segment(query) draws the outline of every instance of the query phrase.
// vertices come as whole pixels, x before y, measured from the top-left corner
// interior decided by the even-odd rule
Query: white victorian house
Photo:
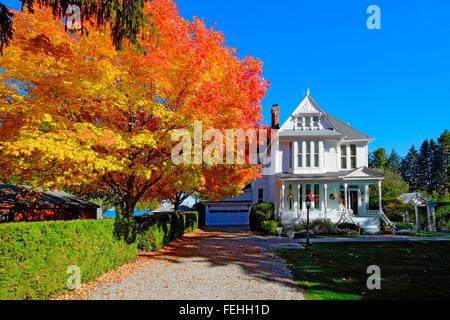
[[[272,109],[272,128],[277,130],[276,136],[269,144],[266,150],[267,159],[266,164],[262,171],[263,177],[253,182],[240,197],[228,199],[220,202],[206,202],[206,225],[231,225],[248,224],[250,207],[259,202],[272,202],[275,206],[275,216],[285,225],[292,225],[306,218],[306,200],[309,195],[314,195],[316,199],[310,212],[310,219],[327,218],[335,223],[344,222],[360,223],[368,233],[377,232],[380,218],[387,224],[392,224],[381,210],[381,196],[378,210],[369,210],[369,185],[375,184],[380,188],[384,176],[368,168],[368,145],[373,139],[324,111],[311,97],[308,89],[308,94],[283,125],[279,127],[279,105],[274,105]]]

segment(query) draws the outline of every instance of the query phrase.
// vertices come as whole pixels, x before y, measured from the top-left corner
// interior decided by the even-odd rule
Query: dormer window
[[[303,130],[303,117],[297,117],[297,129]]]
[[[311,129],[311,117],[305,117],[305,129]]]
[[[296,129],[299,130],[319,130],[320,128],[320,120],[319,122],[320,117],[318,116],[300,116],[296,118]]]
[[[318,130],[319,128],[319,118],[320,117],[316,116],[314,117],[313,118],[313,129]]]

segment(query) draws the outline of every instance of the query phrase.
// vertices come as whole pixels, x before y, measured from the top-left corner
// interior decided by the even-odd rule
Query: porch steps
[[[359,225],[364,228],[364,234],[375,234],[380,232],[379,223],[379,218],[375,217],[361,217],[355,216],[351,218]]]

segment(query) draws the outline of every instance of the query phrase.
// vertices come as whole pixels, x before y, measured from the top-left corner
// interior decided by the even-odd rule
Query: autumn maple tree
[[[115,196],[124,216],[132,217],[137,201],[155,198],[158,188],[165,189],[163,183],[190,189],[202,190],[207,198],[219,198],[238,194],[247,183],[258,176],[259,168],[251,165],[202,165],[186,176],[181,169],[174,170],[174,165],[170,159],[174,143],[171,139],[171,133],[178,128],[191,128],[194,120],[202,121],[204,128],[233,129],[257,128],[262,119],[260,102],[268,86],[261,74],[262,62],[251,57],[240,59],[235,55],[235,50],[225,46],[223,34],[205,26],[204,21],[195,18],[190,22],[181,17],[174,2],[166,0],[156,0],[145,3],[144,13],[150,17],[159,37],[149,28],[142,28],[139,40],[145,50],[141,55],[129,45],[117,53],[108,28],[100,30],[93,24],[86,24],[87,34],[69,34],[60,20],[51,15],[49,8],[14,13],[14,34],[10,45],[0,57],[0,66],[4,71],[0,73],[0,181],[13,181],[17,184],[28,184],[45,188],[80,188],[87,191],[109,189]],[[181,190],[173,187],[175,193]]]

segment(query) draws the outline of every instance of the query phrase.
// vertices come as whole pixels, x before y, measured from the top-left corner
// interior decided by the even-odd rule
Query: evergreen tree
[[[405,158],[401,160],[400,172],[404,180],[408,183],[410,187],[410,191],[417,191],[419,186],[418,185],[418,161],[419,155],[414,145],[413,144]]]
[[[370,168],[385,168],[387,164],[387,153],[385,149],[383,148],[378,148],[378,149],[371,153],[369,157],[369,164]]]
[[[432,153],[430,143],[427,138],[422,144],[420,150],[418,161],[418,170],[417,174],[418,178],[418,185],[419,189],[431,193],[431,163]]]
[[[386,163],[387,168],[388,168],[397,173],[399,173],[400,169],[401,158],[400,157],[396,152],[393,148],[387,160],[387,165]]]
[[[438,139],[439,147],[440,145],[441,158],[441,163],[437,166],[440,170],[440,175],[438,180],[439,184],[439,188],[438,193],[443,194],[449,192],[450,188],[449,182],[450,182],[450,142],[450,133],[446,129]]]

